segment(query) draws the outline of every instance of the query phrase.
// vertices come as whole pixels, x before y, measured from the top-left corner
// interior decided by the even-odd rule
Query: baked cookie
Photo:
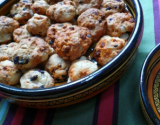
[[[46,15],[46,12],[47,10],[50,6],[46,1],[42,0],[37,0],[39,1],[35,1],[34,3],[31,7],[31,8],[34,14],[35,13],[42,15]]]
[[[91,32],[91,34],[93,42],[98,42],[98,41],[103,34],[104,36],[105,32],[106,34],[107,22],[105,18],[105,14],[101,11],[99,9],[93,8],[91,8],[87,10],[81,14],[78,18],[78,26],[84,27],[88,28]]]
[[[14,85],[18,83],[20,79],[21,75],[21,72],[19,71],[14,63],[8,60],[4,60],[6,61],[1,61],[0,64],[0,82],[7,85]]]
[[[119,37],[123,34],[127,32],[132,32],[134,28],[135,24],[135,22],[131,14],[129,13],[117,13],[113,14],[109,16],[106,18],[108,26],[107,29],[106,33],[108,33],[106,34],[112,36],[116,37]]]
[[[94,57],[95,59],[98,63],[99,64],[102,66],[104,65],[114,58],[123,48],[126,44],[126,40],[116,37],[112,37],[105,35],[107,36],[103,36],[97,44],[94,51]]]
[[[75,61],[77,62],[73,63],[69,69],[69,77],[71,81],[74,81],[81,78],[86,76],[92,73],[97,70],[98,70],[98,66],[94,63],[88,60],[82,60],[78,61]]]
[[[57,24],[52,24],[49,28],[47,32],[46,42],[49,43],[53,48],[53,42],[54,44],[56,34],[59,32],[62,32],[68,27],[72,25],[69,23],[55,23]]]
[[[16,51],[18,47],[18,43],[13,42],[11,43],[10,43],[6,45],[4,44],[0,46],[0,61],[8,60],[12,60],[13,55],[14,51]]]
[[[33,14],[35,15],[30,19],[28,20],[27,27],[26,27],[30,34],[31,33],[32,35],[45,36],[46,36],[47,32],[48,29],[51,24],[51,23],[50,19],[46,16],[37,14]]]
[[[47,62],[46,67],[45,65],[45,70],[49,72],[55,80],[59,82],[64,81],[67,79],[68,75],[68,71],[70,64],[70,62],[66,61],[60,57],[59,58],[58,54],[53,54],[49,59]]]
[[[33,11],[32,13],[31,7],[32,3],[26,2],[22,1],[24,2],[20,2],[18,3],[13,5],[10,12],[11,16],[12,17],[14,17],[12,18],[16,20],[21,24],[26,24],[29,18],[30,19],[33,15]]]
[[[90,8],[95,8],[99,9],[101,5],[101,3],[104,1],[102,0],[71,0],[74,1],[77,7],[77,9],[76,14],[79,15],[83,12]]]
[[[30,70],[23,75],[20,80],[21,88],[32,89],[44,88],[53,87],[54,85],[54,80],[50,75],[49,73],[43,70],[37,69],[34,69]]]
[[[58,3],[51,6],[49,8],[46,12],[46,15],[53,20],[55,20],[57,22],[66,22],[70,21],[75,17],[76,13],[76,9],[74,5],[75,5],[74,2],[70,1],[64,1],[62,2],[58,2]]]
[[[21,40],[21,41],[18,46],[18,49],[14,52],[13,59],[14,65],[15,63],[19,70],[20,69],[31,69],[35,67],[40,63],[48,59],[48,55],[50,55],[51,54],[53,50],[48,43],[46,43],[43,39],[36,37],[29,37],[31,38]]]
[[[28,38],[32,36],[28,31],[26,28],[26,25],[24,25],[14,30],[13,34],[13,38],[15,42],[19,43],[22,39],[24,39]]]
[[[80,57],[85,54],[87,50],[90,46],[92,42],[92,40],[90,32],[87,28],[83,27],[79,27],[74,25],[67,28],[62,32],[57,33],[54,44],[54,49],[57,54],[61,57],[66,60],[70,60],[72,61]]]
[[[0,16],[0,43],[6,43],[11,41],[12,39],[12,34],[15,29],[19,27],[19,23],[15,20],[9,17],[4,16]]]
[[[121,12],[123,12],[125,8],[125,5],[124,0],[103,0],[103,2],[102,2],[100,10],[104,12],[106,17],[114,13]]]

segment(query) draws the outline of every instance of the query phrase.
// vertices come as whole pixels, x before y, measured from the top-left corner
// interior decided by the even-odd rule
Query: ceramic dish
[[[144,114],[146,118],[150,125],[151,124],[156,125],[160,125],[160,83],[159,85],[160,81],[160,44],[158,44],[149,54],[145,60],[145,61],[142,68],[140,80],[140,96],[141,104]]]
[[[129,39],[127,44],[121,52],[113,59],[108,63],[93,73],[85,77],[70,83],[50,88],[40,89],[22,89],[10,86],[5,85],[0,83],[0,95],[9,101],[23,106],[30,107],[44,108],[46,107],[50,108],[51,107],[59,107],[73,104],[87,99],[92,97],[101,92],[117,81],[124,73],[132,63],[134,60],[136,56],[137,50],[141,40],[143,32],[143,14],[141,6],[139,1],[137,0],[125,0],[127,6],[130,11],[135,19],[135,27]],[[7,13],[13,3],[15,3],[18,1],[12,0],[13,1],[7,0],[2,4],[1,3],[0,15],[7,14]]]

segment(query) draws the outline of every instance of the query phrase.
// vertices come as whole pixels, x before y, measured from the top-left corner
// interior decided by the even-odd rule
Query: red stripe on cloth
[[[26,109],[26,108],[19,106],[18,107],[18,108],[13,119],[11,123],[11,125],[21,125],[22,120],[24,116]]]
[[[46,117],[47,113],[47,109],[38,109],[35,119],[33,123],[33,125],[43,125],[44,123],[44,121]]]
[[[114,89],[115,85],[113,85],[110,87],[101,94],[101,97],[99,106],[99,110],[98,121],[97,125],[112,125],[113,112],[114,94]]]

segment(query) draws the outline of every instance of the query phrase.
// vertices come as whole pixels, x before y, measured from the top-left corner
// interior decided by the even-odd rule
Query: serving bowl
[[[137,0],[125,0],[125,2],[129,10],[133,16],[135,20],[135,26],[133,31],[129,38],[127,43],[126,45],[121,52],[108,63],[93,73],[87,76],[75,81],[50,88],[40,89],[23,89],[5,85],[1,83],[0,84],[0,96],[11,102],[22,106],[38,108],[51,108],[60,107],[73,104],[87,99],[90,98],[103,91],[111,85],[115,83],[125,72],[129,67],[135,59],[137,54],[137,50],[141,40],[143,32],[144,25],[143,18],[143,14],[141,6],[139,1]],[[12,4],[18,2],[15,0],[6,0],[0,7],[0,14],[3,15],[8,13]]]
[[[148,55],[145,60],[141,71],[140,82],[140,100],[143,111],[146,118],[149,124],[156,125],[160,125],[160,44],[158,44],[158,45],[154,47],[150,53]]]

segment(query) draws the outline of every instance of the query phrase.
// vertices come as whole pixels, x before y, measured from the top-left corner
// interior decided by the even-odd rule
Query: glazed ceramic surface
[[[149,54],[146,59],[143,65],[141,73],[140,84],[140,96],[142,108],[146,117],[146,118],[150,124],[159,125],[160,125],[160,44],[158,44]]]
[[[92,97],[101,92],[111,85],[113,84],[120,78],[133,62],[136,56],[137,50],[140,43],[142,37],[144,24],[143,21],[143,14],[141,6],[138,0],[125,0],[127,6],[130,11],[135,19],[136,24],[134,29],[129,39],[127,44],[121,52],[114,58],[108,63],[104,66],[100,68],[100,69],[89,75],[76,81],[70,83],[57,86],[51,88],[39,89],[22,89],[10,86],[5,85],[0,83],[0,96],[4,97],[5,98],[9,101],[23,106],[30,107],[44,108],[47,107],[59,107],[73,104],[87,99]],[[15,0],[7,0],[2,4],[0,6],[0,15],[3,15],[8,13],[12,4],[18,2]]]

